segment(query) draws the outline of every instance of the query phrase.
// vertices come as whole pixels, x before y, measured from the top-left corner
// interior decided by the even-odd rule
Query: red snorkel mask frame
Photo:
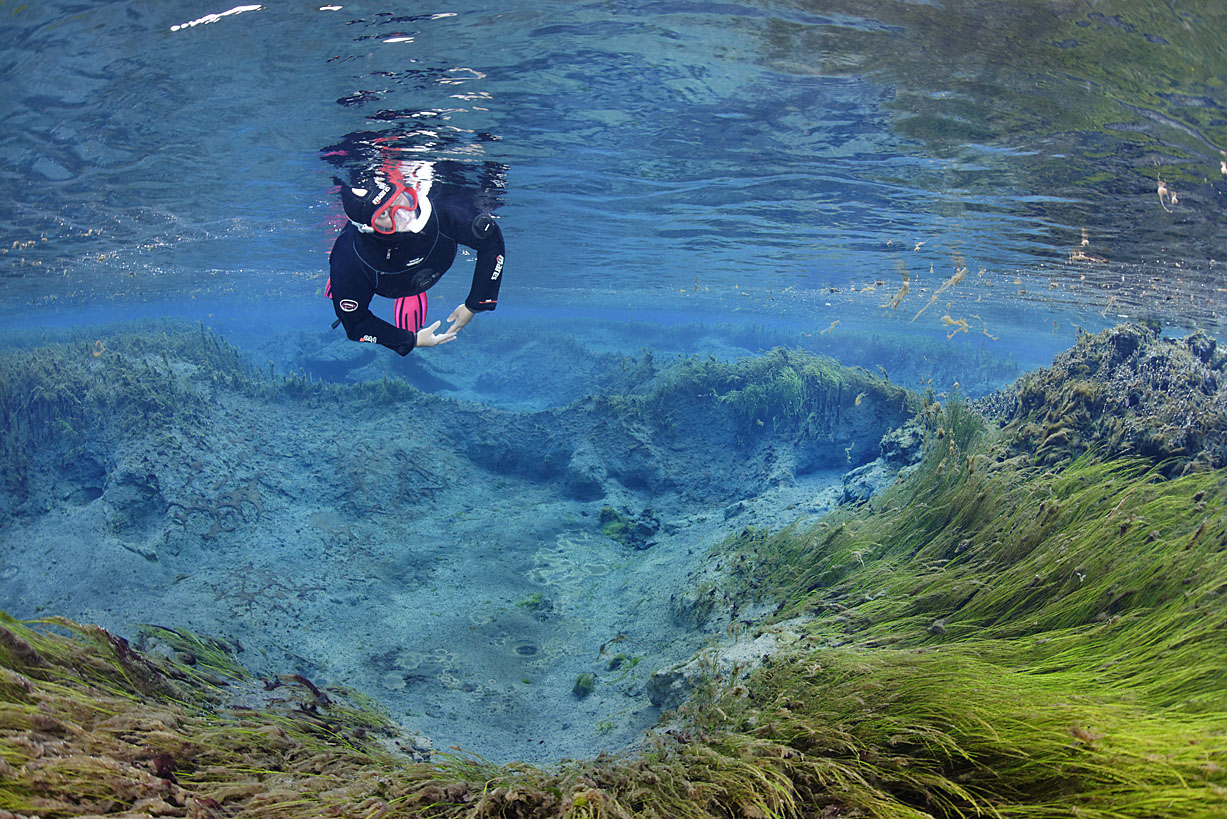
[[[371,217],[370,225],[373,230],[384,235],[391,235],[396,233],[396,215],[398,211],[407,211],[410,215],[410,219],[415,218],[419,205],[418,193],[415,188],[405,185],[403,177],[396,167],[385,166],[384,170],[393,188],[392,192],[385,203],[379,207]],[[378,226],[374,223],[385,213],[388,217],[391,228],[387,229]],[[402,193],[406,195],[410,201],[410,205],[396,204]]]

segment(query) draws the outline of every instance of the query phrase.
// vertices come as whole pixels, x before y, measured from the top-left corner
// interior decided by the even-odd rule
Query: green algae
[[[1101,457],[1137,455],[1159,463],[1169,476],[1186,471],[1227,466],[1227,352],[1219,349],[1216,341],[1200,331],[1180,340],[1159,338],[1156,328],[1130,323],[1095,335],[1082,335],[1073,348],[1058,356],[1051,366],[1026,375],[1009,391],[1012,404],[1002,419],[1006,427],[1005,442],[1017,453],[1030,453],[1046,464],[1065,464],[1095,447]]]
[[[759,437],[774,432],[787,432],[811,438],[822,438],[847,415],[864,405],[866,415],[871,408],[887,413],[906,409],[908,392],[858,368],[847,368],[828,358],[803,351],[778,348],[762,355],[731,364],[713,359],[686,359],[667,375],[665,383],[648,398],[661,416],[677,417],[682,409],[689,413],[685,422],[693,426],[696,403],[705,414],[727,415],[743,437]]]
[[[591,673],[582,673],[577,678],[572,689],[572,693],[576,698],[583,699],[592,693],[595,688],[595,676]]]
[[[494,765],[464,755],[411,764],[369,741],[371,731],[344,730],[303,712],[226,714],[202,694],[174,695],[133,672],[101,630],[80,629],[76,642],[6,620],[3,758],[15,775],[3,780],[5,810],[58,813],[54,804],[135,810],[140,798],[174,816],[175,802],[221,806],[245,815],[320,816],[339,808],[355,816],[1215,816],[1227,794],[1227,698],[1219,658],[1224,655],[1221,596],[1227,588],[1227,493],[1221,471],[1165,480],[1151,463],[1087,458],[1060,472],[995,460],[993,437],[959,404],[930,410],[927,460],[913,477],[874,504],[809,529],[759,535],[749,540],[759,561],[758,576],[786,600],[778,617],[809,618],[804,647],[772,659],[745,686],[714,678],[684,707],[675,727],[653,738],[638,756],[606,757],[549,769]],[[55,779],[33,777],[16,735],[46,747],[48,727],[23,716],[37,700],[56,725],[69,723],[63,712],[121,715],[135,738],[139,722],[151,730],[128,747],[126,761],[75,763]],[[173,644],[178,654],[194,653],[195,665],[237,681],[243,677],[217,644],[191,636]],[[147,773],[153,759],[130,747],[160,747],[192,769],[176,770],[178,786]],[[176,685],[219,696],[199,678],[144,660]],[[38,674],[40,668],[66,663],[56,675]]]
[[[101,629],[54,618],[34,623],[0,622],[0,811],[49,817],[85,814],[210,816],[655,817],[948,816],[1219,817],[1227,794],[1227,535],[1227,471],[1171,469],[1171,462],[1111,451],[1092,433],[1078,452],[1050,463],[955,399],[940,407],[931,398],[915,400],[926,437],[924,461],[907,478],[860,508],[840,511],[815,525],[778,531],[747,530],[727,545],[737,594],[778,603],[775,620],[792,622],[804,637],[742,681],[711,671],[690,701],[637,752],[547,767],[499,766],[459,753],[417,763],[396,748],[395,728],[367,701],[292,677],[259,682],[243,671],[222,643],[158,626],[148,631],[170,654],[135,649]]]
[[[1020,459],[954,402],[939,414],[930,413],[928,454],[919,471],[865,510],[837,515],[810,529],[745,533],[732,547],[754,557],[761,586],[782,602],[777,618],[810,617],[805,629],[813,649],[762,670],[747,688],[755,705],[720,705],[737,728],[756,726],[770,737],[829,734],[841,726],[845,745],[900,799],[939,815],[986,812],[1004,815],[1209,816],[1221,811],[1227,784],[1227,628],[1222,611],[1227,585],[1227,473],[1219,469],[1167,480],[1164,463],[1086,455],[1057,472]],[[882,770],[881,759],[897,757],[908,776]],[[920,772],[931,778],[922,788],[906,779]]]

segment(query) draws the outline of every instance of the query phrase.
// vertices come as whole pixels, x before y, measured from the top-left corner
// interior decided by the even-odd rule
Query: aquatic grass
[[[849,414],[857,410],[866,418],[872,412],[881,417],[903,419],[910,404],[910,393],[860,368],[845,367],[830,358],[803,351],[778,348],[762,355],[730,363],[711,358],[686,358],[664,372],[659,383],[642,401],[649,416],[679,427],[692,428],[704,418],[723,418],[744,442],[770,432],[793,434],[812,439],[824,439]]]
[[[197,788],[197,800],[210,803],[246,794],[253,809],[244,815],[280,816],[289,805],[319,804],[319,793],[338,793],[364,766],[408,764],[406,759],[380,743],[394,732],[378,713],[367,713],[363,701],[344,702],[344,693],[284,684],[254,705],[237,710],[226,704],[238,694],[245,700],[268,688],[224,662],[231,682],[181,675],[182,664],[139,653],[99,629],[58,618],[22,624],[4,615],[0,661],[5,669],[0,727],[0,804],[4,810],[62,816],[158,808],[157,812],[174,815],[187,805],[185,787]],[[215,648],[217,644],[182,632],[172,632],[180,647]],[[252,682],[251,689],[235,692],[229,687]]]
[[[746,686],[757,706],[730,723],[791,742],[831,736],[824,726],[839,725],[844,732],[830,749],[876,765],[863,779],[888,785],[893,797],[941,815],[1213,816],[1227,794],[1227,627],[1227,481],[1222,470],[1167,479],[1165,465],[1139,459],[1100,460],[1092,452],[1056,471],[1010,456],[990,429],[953,403],[926,411],[927,457],[914,474],[865,508],[843,511],[816,525],[770,533],[750,530],[728,545],[754,563],[742,594],[781,601],[776,620],[798,622],[813,647],[775,661]],[[917,786],[875,761],[890,754],[904,770],[931,778]],[[720,703],[721,714],[733,714],[736,701]]]
[[[89,814],[413,817],[452,819],[780,817],[1175,817],[1220,815],[1227,793],[1227,606],[1227,474],[1207,470],[1172,479],[1168,465],[1145,459],[1106,457],[1101,449],[1052,467],[1022,455],[956,397],[939,406],[931,394],[914,400],[926,436],[925,458],[906,478],[862,507],[841,509],[817,524],[776,531],[747,529],[725,546],[739,595],[778,603],[774,626],[796,629],[800,637],[746,678],[722,677],[715,661],[689,701],[635,752],[543,767],[495,764],[460,752],[417,763],[396,748],[395,729],[370,701],[290,675],[258,681],[239,666],[224,643],[155,625],[132,647],[104,630],[55,617],[27,623],[0,616],[0,810],[51,817]],[[707,410],[729,412],[734,404],[708,392]],[[790,380],[785,372],[777,400],[789,416]],[[801,363],[783,355],[775,361],[801,373]],[[752,408],[761,396],[753,391],[737,398]]]
[[[1223,777],[1215,775],[1224,758],[1224,717],[1201,721],[1151,714],[1139,706],[1113,702],[1092,692],[1071,695],[1060,680],[1041,675],[1012,676],[966,652],[837,649],[782,662],[760,672],[749,685],[750,699],[740,706],[728,700],[721,704],[726,728],[780,742],[799,769],[837,771],[841,804],[859,804],[872,815],[965,815],[1122,815],[1110,804],[1142,801],[1158,790],[1167,790],[1170,808],[1143,815],[1182,816],[1188,808],[1222,796]],[[807,794],[807,805],[824,797]]]

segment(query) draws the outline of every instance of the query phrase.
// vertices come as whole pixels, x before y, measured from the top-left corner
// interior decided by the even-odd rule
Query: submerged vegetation
[[[916,412],[926,436],[924,460],[906,478],[865,504],[833,513],[814,525],[771,532],[749,529],[721,548],[738,571],[728,578],[729,593],[777,605],[770,627],[792,629],[798,639],[754,668],[708,674],[685,704],[634,752],[543,768],[493,765],[462,754],[418,762],[397,749],[394,730],[370,704],[297,677],[255,681],[233,662],[225,645],[162,628],[150,635],[170,651],[137,651],[101,629],[54,618],[28,624],[5,619],[0,634],[0,814],[49,817],[94,814],[190,816],[673,817],[1112,817],[1215,817],[1227,806],[1227,475],[1206,456],[1150,451],[1104,440],[1088,417],[1080,423],[1080,448],[1064,447],[1060,461],[1026,450],[1028,439],[1008,417],[995,425],[956,398],[941,406],[929,398]],[[1083,353],[1117,340],[1111,333],[1087,341]],[[749,387],[728,383],[724,396]]]

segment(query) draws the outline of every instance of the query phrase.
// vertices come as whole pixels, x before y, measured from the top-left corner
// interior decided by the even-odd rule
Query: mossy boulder
[[[658,515],[651,509],[645,509],[637,516],[631,516],[609,506],[603,506],[600,512],[600,521],[603,533],[608,537],[624,545],[641,551],[655,545],[655,537],[662,527],[662,523]]]
[[[591,673],[582,673],[577,678],[572,689],[572,694],[577,698],[582,699],[592,694],[595,688],[595,676]]]
[[[1026,454],[1045,464],[1068,462],[1091,450],[1103,457],[1139,455],[1161,465],[1165,474],[1227,466],[1227,356],[1214,339],[1200,332],[1183,339],[1162,338],[1152,326],[1128,323],[1095,335],[1082,336],[1072,349],[1056,357],[1052,366],[1027,375],[1009,390],[1002,418],[1007,446],[1013,454]]]

